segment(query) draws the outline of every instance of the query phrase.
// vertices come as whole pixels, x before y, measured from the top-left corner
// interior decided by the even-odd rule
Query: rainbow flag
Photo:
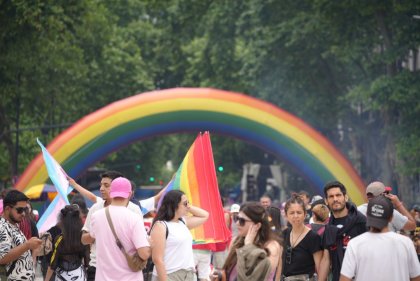
[[[220,196],[213,157],[212,149],[209,132],[199,134],[187,153],[183,161],[177,171],[174,177],[168,185],[166,192],[170,190],[180,190],[184,192],[192,205],[202,208],[209,212],[209,218],[205,224],[191,230],[195,244],[225,242],[229,240],[231,233],[226,226],[221,198]]]
[[[54,199],[40,218],[37,224],[38,231],[41,233],[45,232],[57,223],[57,219],[60,211],[64,206],[69,204],[68,198],[67,196],[72,190],[66,177],[66,174],[62,168],[38,139],[37,141],[42,151],[44,161],[46,165],[48,174],[58,193],[58,195]]]

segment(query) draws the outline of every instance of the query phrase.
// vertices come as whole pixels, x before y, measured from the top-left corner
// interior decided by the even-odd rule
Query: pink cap
[[[111,182],[110,195],[111,198],[119,197],[124,198],[129,198],[131,193],[131,182],[127,179],[122,177],[118,177]]]

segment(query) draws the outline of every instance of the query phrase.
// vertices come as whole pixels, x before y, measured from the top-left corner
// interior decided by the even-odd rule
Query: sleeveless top
[[[194,264],[192,246],[192,236],[190,231],[186,225],[185,222],[181,221],[175,222],[166,221],[162,223],[165,223],[168,228],[168,236],[166,240],[166,243],[164,255],[164,262],[167,275],[168,274],[175,272],[181,269],[189,270],[193,271],[195,266]],[[156,266],[153,271],[153,275],[157,276]]]

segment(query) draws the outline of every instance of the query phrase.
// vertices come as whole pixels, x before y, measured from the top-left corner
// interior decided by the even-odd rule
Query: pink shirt
[[[142,281],[143,279],[142,271],[136,272],[131,271],[123,254],[116,244],[113,234],[106,218],[105,209],[100,209],[92,215],[91,228],[90,235],[96,239],[96,254],[97,258],[96,267],[96,280],[100,280],[107,281],[107,280]],[[109,210],[116,233],[124,248],[131,255],[135,253],[136,249],[149,246],[142,216],[133,212],[122,206],[111,206]]]

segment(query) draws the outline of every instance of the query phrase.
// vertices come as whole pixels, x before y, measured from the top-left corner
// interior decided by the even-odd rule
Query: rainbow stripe
[[[224,242],[228,240],[231,235],[225,224],[223,208],[219,192],[212,151],[209,133],[205,132],[204,134],[199,134],[187,153],[176,174],[166,191],[175,190],[179,190],[183,191],[192,205],[207,210],[210,214],[209,218],[205,224],[191,230],[193,237],[195,243],[209,243]]]
[[[223,134],[244,140],[254,144],[288,162],[300,172],[315,189],[317,193],[323,194],[322,187],[328,181],[338,179],[347,187],[350,198],[357,204],[365,203],[364,184],[349,162],[345,158],[328,140],[300,119],[269,103],[246,95],[219,90],[199,88],[177,88],[140,94],[113,103],[86,116],[61,134],[48,146],[48,150],[72,177],[76,177],[89,167],[109,153],[137,140],[157,135],[184,132],[210,131],[214,133]],[[27,168],[15,186],[21,190],[47,181],[47,174],[39,154]]]

